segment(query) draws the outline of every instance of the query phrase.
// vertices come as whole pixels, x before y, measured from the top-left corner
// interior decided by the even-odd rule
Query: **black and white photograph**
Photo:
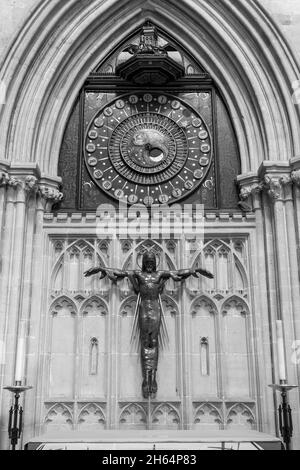
[[[200,466],[203,451],[291,451],[300,449],[300,0],[58,0],[0,0],[0,450],[17,451],[51,451],[94,451],[99,465],[120,465],[131,469],[144,465]]]

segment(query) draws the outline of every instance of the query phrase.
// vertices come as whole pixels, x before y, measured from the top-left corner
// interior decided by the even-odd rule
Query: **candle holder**
[[[14,394],[14,405],[12,405],[9,411],[9,420],[8,429],[9,437],[11,444],[11,450],[15,450],[22,433],[23,429],[23,408],[19,404],[19,400],[21,393],[33,388],[30,386],[22,386],[21,382],[17,381],[15,385],[13,386],[4,387],[4,389],[8,390]]]
[[[290,451],[290,444],[293,433],[292,410],[288,402],[288,392],[299,387],[296,385],[288,385],[286,381],[281,380],[279,384],[268,385],[275,391],[280,391],[282,401],[278,408],[279,422],[279,427],[282,438],[285,445],[285,450]]]

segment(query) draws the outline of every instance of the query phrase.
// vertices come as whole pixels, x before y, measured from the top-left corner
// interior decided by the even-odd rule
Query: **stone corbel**
[[[237,182],[240,188],[240,200],[239,204],[238,204],[242,211],[247,212],[260,208],[260,193],[262,192],[263,186],[259,180],[256,174],[252,174],[241,175],[237,178]]]
[[[56,188],[55,187],[43,184],[40,184],[38,190],[40,197],[44,206],[44,210],[46,211],[50,211],[52,209],[53,205],[60,202],[63,198],[63,193],[61,192]]]
[[[261,183],[256,183],[246,186],[242,186],[240,192],[240,199],[244,201],[248,199],[251,195],[258,194],[263,190],[263,184]]]

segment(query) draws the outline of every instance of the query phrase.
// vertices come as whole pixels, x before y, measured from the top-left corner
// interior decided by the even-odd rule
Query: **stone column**
[[[5,363],[2,368],[1,383],[1,388],[5,385],[12,385],[14,382],[14,370],[15,364],[19,325],[19,320],[21,316],[20,305],[23,288],[24,256],[24,240],[26,220],[27,197],[31,189],[26,178],[22,179],[12,178],[7,183],[11,185],[8,190],[7,201],[5,211],[5,234],[3,242],[4,246],[3,255],[3,266],[1,292],[2,301],[1,310],[2,325],[1,326],[3,342],[5,346]],[[10,399],[8,392],[2,392],[1,409],[2,420],[1,425],[1,431],[4,423],[6,429]]]
[[[3,390],[3,386],[14,385],[15,364],[16,358],[18,337],[20,333],[21,325],[25,325],[26,354],[28,354],[30,327],[30,312],[36,305],[32,298],[33,287],[32,278],[34,259],[33,255],[36,251],[35,238],[38,233],[42,233],[42,218],[38,216],[39,212],[37,205],[38,194],[42,194],[42,186],[38,187],[46,178],[41,179],[38,167],[34,164],[29,164],[22,167],[16,164],[9,166],[7,175],[1,178],[4,196],[1,207],[3,214],[2,221],[3,225],[1,242],[2,248],[2,257],[0,287],[0,340],[4,343],[5,357],[5,363],[1,365],[0,400],[1,413],[0,434],[0,449],[9,449],[9,443],[7,429],[9,408],[13,399],[9,391]],[[24,367],[24,383],[30,383],[26,376],[26,371]],[[35,396],[36,390],[29,392]],[[25,403],[23,395],[20,403]],[[34,410],[34,405],[28,415]],[[43,210],[47,207],[45,203]],[[42,254],[41,250],[38,257]]]
[[[242,203],[241,208],[255,212],[256,220],[256,234],[250,239],[252,262],[252,271],[251,302],[253,306],[253,319],[255,356],[256,384],[256,394],[258,409],[258,429],[263,432],[274,433],[274,403],[271,389],[267,387],[273,381],[271,355],[270,332],[272,337],[273,330],[272,326],[275,322],[272,317],[272,312],[274,317],[276,313],[273,309],[274,303],[274,298],[272,294],[270,270],[270,265],[267,261],[272,255],[268,250],[269,244],[268,237],[272,239],[272,231],[268,214],[264,207],[263,187],[262,183],[256,174],[250,174],[238,177],[238,181],[241,190],[240,195]]]
[[[283,320],[287,371],[289,383],[298,384],[298,374],[296,366],[291,362],[292,352],[292,346],[296,338],[297,332],[297,318],[300,301],[299,292],[298,264],[296,254],[296,238],[294,213],[292,192],[290,174],[290,167],[286,165],[282,166],[268,162],[268,164],[263,165],[260,170],[260,174],[264,180],[265,189],[268,195],[271,208],[273,231],[273,240],[275,255],[275,275],[276,279],[277,319]],[[298,393],[291,393],[289,399],[293,409],[294,423],[294,443],[299,442],[300,430],[299,397]],[[273,345],[274,371],[276,383],[279,383],[278,370],[278,364],[276,342],[276,337],[274,334]],[[272,326],[274,332],[274,323]]]
[[[41,418],[43,410],[41,383],[38,379],[43,372],[45,357],[39,353],[43,347],[45,339],[45,333],[44,329],[47,323],[45,318],[46,312],[42,305],[47,298],[48,294],[42,283],[42,272],[41,270],[44,265],[44,257],[48,255],[45,251],[45,241],[43,233],[43,227],[44,213],[50,211],[53,205],[61,200],[62,195],[56,188],[54,182],[50,182],[41,181],[36,194],[35,203],[34,220],[31,221],[34,225],[34,232],[29,234],[28,241],[28,245],[31,239],[31,246],[28,246],[28,258],[31,257],[30,262],[30,269],[27,270],[28,276],[25,280],[27,288],[23,296],[23,318],[27,325],[27,348],[25,374],[27,383],[34,388],[24,396],[24,422],[23,443],[33,436],[42,433],[42,425]]]

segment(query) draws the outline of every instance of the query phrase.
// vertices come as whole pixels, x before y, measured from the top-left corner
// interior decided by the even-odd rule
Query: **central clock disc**
[[[117,171],[129,181],[143,185],[156,185],[165,181],[175,176],[185,164],[187,157],[187,152],[188,146],[186,136],[184,132],[177,124],[167,117],[152,113],[141,113],[126,119],[117,127],[112,134],[109,144],[109,153],[111,162]]]
[[[98,112],[90,123],[86,135],[84,152],[86,164],[91,177],[98,186],[114,198],[124,200],[130,204],[141,203],[147,205],[172,203],[187,196],[199,186],[206,176],[212,160],[212,147],[210,133],[202,118],[193,108],[175,96],[155,93],[138,93],[125,95],[114,100]]]

